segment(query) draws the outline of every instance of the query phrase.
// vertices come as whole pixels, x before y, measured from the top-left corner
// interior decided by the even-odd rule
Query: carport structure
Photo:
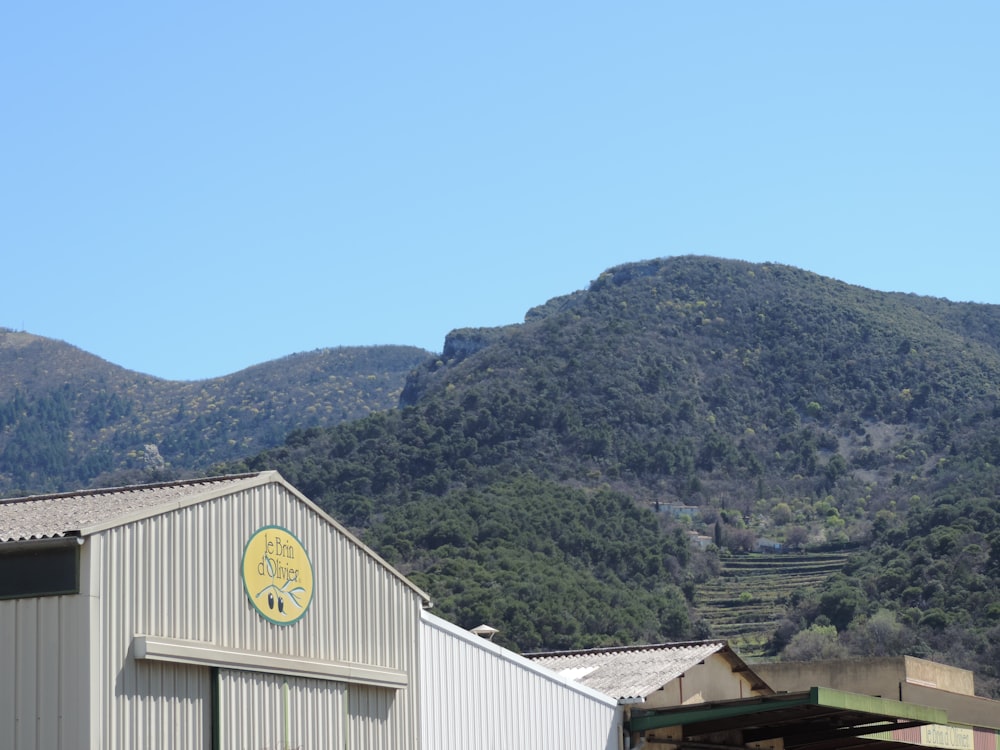
[[[627,729],[634,747],[643,739],[648,745],[703,750],[755,749],[764,750],[894,750],[913,745],[911,730],[927,725],[947,726],[947,712],[941,709],[821,687],[813,687],[806,691],[654,709],[631,708]]]

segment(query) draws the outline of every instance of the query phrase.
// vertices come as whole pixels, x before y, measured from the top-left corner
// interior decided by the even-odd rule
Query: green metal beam
[[[947,715],[944,710],[821,687],[813,687],[809,691],[781,695],[757,697],[751,700],[706,704],[699,706],[684,706],[653,711],[639,715],[634,710],[630,725],[631,731],[637,732],[666,727],[716,722],[739,717],[765,714],[800,707],[809,707],[863,714],[863,722],[872,722],[881,719],[903,719],[920,723],[947,724]]]
[[[640,709],[633,709],[631,724],[634,732],[649,729],[698,723],[706,721],[715,721],[767,711],[809,705],[809,693],[798,693],[777,696],[775,701],[764,702],[765,698],[755,698],[744,701],[735,701],[722,705],[715,703],[709,703],[692,706],[681,706],[655,710],[640,713]]]
[[[888,718],[906,719],[928,723],[947,724],[947,712],[943,709],[936,708],[822,687],[812,687],[809,694],[814,697],[815,705],[877,715]]]

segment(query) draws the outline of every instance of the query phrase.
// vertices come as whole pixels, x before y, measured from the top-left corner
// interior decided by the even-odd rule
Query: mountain
[[[441,358],[425,360],[407,380],[400,414],[383,415],[327,433],[295,433],[291,445],[317,440],[342,441],[356,431],[404,443],[392,458],[393,476],[374,476],[352,485],[375,497],[422,488],[430,479],[440,493],[469,482],[465,472],[524,470],[558,482],[620,489],[645,502],[720,502],[720,508],[750,516],[761,497],[831,496],[844,524],[825,533],[825,538],[846,540],[872,511],[907,502],[915,490],[938,489],[952,477],[945,469],[954,446],[978,436],[995,419],[1000,377],[1000,307],[873,292],[783,266],[690,257],[623,266],[605,273],[586,290],[530,311],[524,324],[501,329],[457,331],[448,336]],[[339,471],[351,457],[367,463],[372,441],[354,441],[330,467]],[[322,494],[337,495],[344,487],[322,486]]]
[[[432,354],[418,348],[397,346],[324,349],[271,361],[223,377],[200,381],[168,381],[129,371],[65,343],[22,332],[0,329],[0,491],[3,495],[48,491],[186,475],[219,461],[235,459],[280,444],[293,428],[331,425],[396,406],[407,372]]]
[[[497,641],[524,651],[735,635],[744,654],[778,656],[914,654],[973,669],[981,691],[1000,694],[1000,354],[1000,307],[868,290],[787,266],[688,256],[626,264],[607,270],[589,286],[530,309],[521,325],[452,331],[438,357],[416,349],[329,350],[298,355],[209,382],[169,383],[119,369],[69,346],[9,331],[0,334],[0,485],[35,492],[170,473],[277,469],[435,597],[437,612],[468,628],[486,622],[501,629]]]
[[[588,287],[530,310],[522,325],[450,333],[440,357],[426,360],[408,377],[400,408],[325,429],[296,430],[282,446],[229,466],[230,470],[275,468],[361,534],[435,597],[440,611],[466,627],[489,621],[514,648],[554,648],[707,635],[711,626],[699,613],[699,588],[716,577],[726,556],[748,552],[763,536],[786,548],[851,550],[841,572],[782,597],[786,615],[766,645],[769,652],[808,654],[810,647],[865,651],[908,650],[976,668],[987,684],[997,678],[1000,599],[994,579],[1000,570],[999,473],[1000,307],[862,289],[792,267],[686,256],[610,268]],[[714,542],[704,553],[687,544],[687,532],[700,532]],[[673,509],[696,508],[673,518]]]

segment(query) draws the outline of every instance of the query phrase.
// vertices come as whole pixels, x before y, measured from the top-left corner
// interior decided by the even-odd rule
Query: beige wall
[[[904,657],[905,662],[906,682],[925,687],[930,687],[964,695],[975,695],[973,672],[966,670],[912,657]]]
[[[1000,729],[1000,702],[982,697],[963,695],[908,683],[903,685],[902,697],[905,702],[942,708],[946,711],[950,723],[996,729]]]
[[[655,708],[745,698],[760,694],[740,672],[735,672],[731,663],[721,653],[714,653],[702,663],[691,668],[683,675],[673,680],[663,689],[647,697],[643,708]]]
[[[784,662],[755,664],[753,668],[775,690],[789,692],[802,691],[817,686],[897,700],[901,700],[901,685],[908,683],[966,695],[974,695],[973,674],[969,671],[913,657],[887,657],[883,658],[837,660],[806,662]]]

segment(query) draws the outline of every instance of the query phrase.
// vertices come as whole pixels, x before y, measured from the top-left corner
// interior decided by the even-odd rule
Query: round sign
[[[251,537],[245,546],[242,563],[242,579],[247,596],[254,607],[266,620],[279,625],[286,625],[296,622],[304,615],[311,603],[314,589],[312,565],[303,544],[289,531],[279,526],[269,526],[258,529]]]

